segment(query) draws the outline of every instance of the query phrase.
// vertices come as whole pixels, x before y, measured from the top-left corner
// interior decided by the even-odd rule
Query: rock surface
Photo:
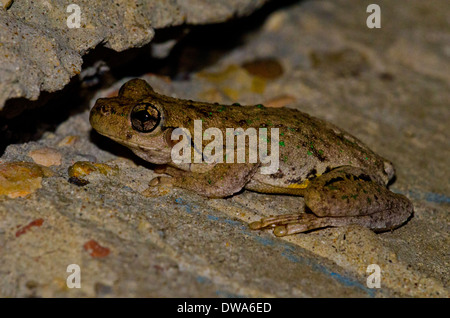
[[[234,17],[245,16],[260,7],[267,0],[235,0],[231,1],[221,0],[213,1],[199,0],[175,1],[153,0],[119,0],[112,2],[108,0],[84,0],[76,1],[77,7],[69,7],[73,1],[57,0],[36,1],[22,0],[12,2],[6,1],[0,11],[0,111],[7,99],[22,97],[33,100],[37,99],[42,91],[54,92],[63,88],[73,77],[81,72],[83,62],[82,57],[90,50],[101,45],[117,51],[122,51],[130,48],[143,46],[151,41],[157,29],[184,24],[198,24],[222,22]],[[80,13],[80,27],[69,28],[69,24],[76,22],[72,14]]]
[[[406,4],[390,1],[378,1],[382,10],[382,29],[368,29],[366,7],[360,0],[299,2],[274,12],[267,18],[263,26],[211,67],[194,74],[186,81],[172,81],[153,75],[144,76],[156,91],[177,97],[223,103],[254,104],[277,100],[275,107],[282,103],[330,121],[356,136],[396,166],[397,179],[391,186],[391,191],[403,193],[411,199],[415,208],[414,217],[403,226],[391,232],[376,234],[367,229],[355,226],[326,229],[278,239],[269,232],[249,231],[248,223],[270,214],[295,212],[303,209],[303,199],[298,197],[265,195],[247,191],[227,199],[206,199],[174,187],[153,196],[144,196],[149,180],[156,175],[151,166],[137,159],[130,151],[92,132],[87,111],[71,117],[54,132],[48,132],[40,140],[23,144],[10,145],[0,159],[0,164],[19,161],[34,162],[29,154],[38,149],[52,149],[61,155],[60,165],[49,166],[54,175],[41,179],[40,188],[26,197],[0,199],[0,297],[31,296],[50,297],[316,297],[449,297],[448,279],[449,273],[449,131],[450,73],[446,71],[449,52],[448,2],[442,1],[410,1]],[[83,175],[85,183],[69,182],[68,168],[81,161],[90,161],[114,167],[115,173],[90,172]],[[282,74],[268,76],[253,67],[249,73],[248,62],[276,59],[282,67]],[[81,288],[68,289],[66,267],[75,263],[81,267]],[[381,288],[369,288],[367,267],[375,263],[381,268]],[[107,91],[99,92],[96,97],[113,95],[126,78]]]

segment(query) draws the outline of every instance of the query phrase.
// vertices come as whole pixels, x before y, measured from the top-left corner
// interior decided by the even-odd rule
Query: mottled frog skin
[[[174,186],[190,190],[207,197],[218,198],[230,196],[244,189],[261,192],[304,196],[307,212],[266,218],[250,224],[251,229],[274,228],[274,235],[281,236],[322,228],[356,224],[378,231],[394,229],[404,223],[413,214],[413,206],[405,196],[391,192],[385,187],[395,174],[392,163],[376,154],[360,141],[334,125],[294,109],[286,108],[267,108],[261,105],[249,106],[213,104],[173,98],[156,93],[145,80],[133,79],[122,86],[117,97],[98,99],[90,114],[90,123],[97,132],[131,149],[135,154],[152,163],[165,165],[165,173],[171,176],[170,181]],[[175,164],[171,158],[171,150],[176,141],[170,140],[173,129],[180,127],[188,128],[193,136],[194,120],[202,119],[203,129],[215,127],[220,129],[225,137],[225,128],[279,128],[279,170],[273,174],[261,174],[261,163],[223,163],[209,164],[201,163]],[[163,179],[159,178],[151,183],[155,187]]]

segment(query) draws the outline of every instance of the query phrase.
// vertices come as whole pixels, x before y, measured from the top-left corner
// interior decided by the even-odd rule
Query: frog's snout
[[[91,115],[97,112],[104,116],[111,114],[111,106],[109,102],[108,104],[108,99],[104,98],[98,98],[90,113]]]
[[[106,98],[101,98],[99,99],[98,99],[93,107],[90,112],[89,116],[89,120],[92,127],[97,130],[103,126],[105,126],[101,124],[106,121],[110,120],[110,115],[114,114],[115,113],[113,105],[111,105],[110,99]]]

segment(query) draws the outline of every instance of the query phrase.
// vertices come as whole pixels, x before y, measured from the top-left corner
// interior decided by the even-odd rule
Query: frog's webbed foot
[[[285,215],[263,219],[249,225],[253,229],[258,229],[274,227],[274,235],[281,236],[298,233],[319,228],[343,226],[354,224],[363,226],[376,231],[382,231],[396,228],[405,222],[413,212],[413,205],[405,196],[389,191],[382,182],[367,174],[363,169],[344,166],[333,170],[312,180],[304,192],[305,204],[313,213],[309,213],[294,215]]]

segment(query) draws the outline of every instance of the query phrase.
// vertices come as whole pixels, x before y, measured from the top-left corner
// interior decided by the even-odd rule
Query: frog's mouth
[[[158,149],[146,146],[130,141],[125,141],[124,139],[116,137],[116,136],[109,135],[109,134],[97,131],[100,134],[122,145],[127,147],[138,148],[144,151],[155,151]]]
[[[157,164],[164,164],[168,163],[171,159],[171,151],[165,151],[159,147],[153,147],[134,142],[113,136],[102,132],[97,132],[100,134],[118,143],[119,144],[128,148],[132,151],[138,156],[149,162]]]

